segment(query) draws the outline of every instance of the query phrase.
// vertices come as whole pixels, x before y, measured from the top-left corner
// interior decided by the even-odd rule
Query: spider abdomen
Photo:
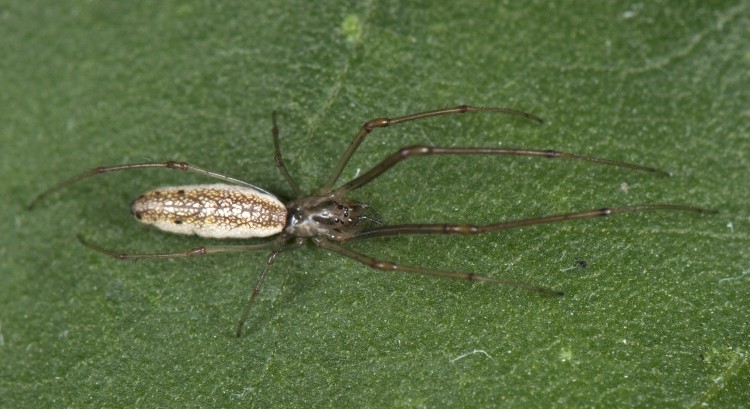
[[[131,212],[138,221],[168,232],[212,238],[241,238],[266,237],[280,233],[284,228],[287,217],[287,210],[283,203],[273,196],[250,187],[224,184],[209,184],[165,187],[152,190],[138,197],[131,205]]]

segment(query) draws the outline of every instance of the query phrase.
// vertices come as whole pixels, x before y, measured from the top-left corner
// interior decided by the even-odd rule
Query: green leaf
[[[621,2],[395,3],[156,1],[152,2],[7,1],[0,8],[0,156],[1,184],[0,407],[356,407],[701,407],[738,407],[749,401],[750,299],[749,205],[750,12],[746,1],[672,1],[625,4]],[[128,214],[128,204],[138,193],[160,185],[206,181],[180,172],[136,171],[100,176],[69,187],[28,211],[23,208],[37,193],[64,178],[98,165],[178,159],[249,181],[289,199],[292,192],[274,167],[270,114],[277,110],[287,165],[304,190],[312,192],[322,184],[360,126],[367,120],[462,104],[518,108],[544,117],[543,125],[504,115],[474,114],[428,119],[372,132],[343,173],[345,182],[404,145],[549,148],[652,166],[674,173],[670,178],[586,163],[510,157],[436,157],[409,159],[351,196],[370,204],[385,221],[484,223],[611,206],[656,203],[688,204],[719,210],[718,215],[655,212],[532,227],[479,236],[399,237],[351,244],[358,251],[407,264],[480,273],[566,291],[561,299],[486,284],[382,272],[312,247],[280,255],[265,284],[241,339],[233,337],[234,325],[268,255],[256,253],[169,260],[117,261],[78,245],[76,234],[103,246],[129,252],[179,251],[217,242],[173,236],[139,226]]]

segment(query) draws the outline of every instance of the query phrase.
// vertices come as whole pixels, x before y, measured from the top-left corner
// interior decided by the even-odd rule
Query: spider
[[[699,207],[670,204],[649,204],[597,209],[480,225],[439,223],[383,225],[371,217],[368,204],[346,198],[350,192],[371,182],[404,160],[417,156],[442,155],[513,155],[584,161],[667,176],[668,172],[635,164],[551,150],[488,148],[472,147],[464,148],[415,145],[401,148],[364,173],[338,187],[334,187],[343,170],[364,139],[374,130],[426,118],[473,112],[504,114],[523,117],[538,123],[544,122],[533,114],[512,109],[462,105],[392,118],[374,118],[363,125],[338,161],[331,174],[316,193],[306,196],[287,170],[281,154],[276,114],[272,112],[272,133],[276,166],[294,193],[294,199],[285,203],[264,189],[238,179],[180,161],[128,164],[94,168],[58,183],[35,197],[29,204],[29,209],[52,193],[84,179],[100,174],[137,169],[163,168],[195,173],[220,180],[226,183],[161,187],[138,196],[131,205],[131,212],[138,221],[168,232],[219,239],[226,238],[240,239],[277,236],[263,243],[243,245],[201,246],[184,252],[135,254],[117,252],[89,242],[78,236],[79,241],[87,247],[118,259],[186,257],[218,253],[270,250],[266,263],[241,314],[235,333],[239,337],[255,300],[272,265],[280,253],[298,248],[307,242],[357,261],[375,269],[385,271],[398,271],[511,286],[551,296],[563,296],[562,292],[548,288],[468,272],[448,271],[399,264],[374,258],[341,245],[345,242],[391,236],[415,234],[479,234],[520,227],[573,220],[601,217],[622,213],[662,210],[715,213]]]

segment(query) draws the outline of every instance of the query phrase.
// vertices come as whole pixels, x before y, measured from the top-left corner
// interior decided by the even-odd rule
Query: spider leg
[[[344,153],[339,160],[333,171],[320,190],[321,193],[327,193],[338,179],[349,160],[369,133],[375,129],[431,117],[472,112],[492,112],[525,117],[542,124],[542,119],[532,114],[517,110],[502,108],[481,107],[462,105],[455,107],[424,112],[393,118],[375,118],[365,123],[360,129]]]
[[[275,110],[272,114],[272,133],[274,144],[274,157],[277,168],[293,190],[295,197],[301,197],[303,194],[299,186],[289,173],[285,165],[280,148],[279,135],[279,131],[276,119],[276,114]]]
[[[262,250],[268,249],[278,245],[277,240],[267,242],[258,244],[246,245],[208,246],[200,246],[187,251],[162,253],[123,253],[115,251],[87,241],[79,235],[77,237],[81,244],[89,248],[114,258],[122,260],[145,259],[156,259],[185,257],[200,256],[210,254],[234,252],[244,252]]]
[[[237,337],[240,337],[245,323],[248,317],[252,306],[259,293],[263,283],[268,273],[278,254],[282,253],[282,252],[294,249],[302,245],[306,240],[299,238],[292,243],[281,246],[273,249],[269,256],[266,264],[263,269],[255,286],[244,308],[236,329],[235,333]],[[271,243],[283,242],[286,238],[283,235],[278,239]]]
[[[63,181],[40,193],[27,205],[27,209],[31,209],[38,203],[49,195],[84,179],[98,175],[107,173],[137,169],[152,169],[156,168],[169,169],[174,169],[199,174],[232,183],[253,188],[262,192],[273,196],[272,194],[259,187],[238,179],[212,171],[195,166],[186,162],[171,161],[156,163],[146,163],[128,164],[93,168]]]
[[[417,145],[400,149],[365,173],[335,190],[342,194],[363,186],[370,182],[405,159],[416,156],[445,155],[501,155],[520,156],[541,157],[555,159],[566,159],[583,161],[653,173],[663,176],[669,176],[668,172],[653,168],[630,163],[551,150],[517,149],[485,148],[448,148]]]
[[[456,279],[472,281],[480,281],[498,285],[510,286],[551,296],[562,296],[563,292],[558,291],[544,287],[530,285],[511,280],[499,279],[473,273],[449,271],[438,270],[398,264],[388,261],[379,260],[345,247],[339,245],[320,237],[311,239],[315,244],[321,247],[338,253],[355,260],[372,268],[383,271],[397,271],[451,278]]]
[[[626,213],[663,210],[692,212],[704,214],[713,214],[717,211],[697,207],[666,204],[655,204],[653,205],[641,205],[612,208],[605,208],[525,219],[506,221],[484,225],[462,224],[408,224],[379,226],[370,228],[363,231],[348,234],[339,238],[342,240],[367,239],[371,238],[410,234],[479,234],[514,228],[573,220],[578,220],[591,218],[604,217],[620,213]],[[333,235],[332,239],[340,239]]]

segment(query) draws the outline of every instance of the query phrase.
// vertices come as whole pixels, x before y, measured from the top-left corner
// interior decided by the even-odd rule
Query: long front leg
[[[642,205],[612,208],[605,208],[525,219],[506,221],[484,225],[439,223],[435,224],[408,224],[379,226],[351,234],[342,235],[338,237],[332,234],[331,239],[342,241],[411,234],[480,234],[521,227],[559,222],[611,216],[615,214],[651,211],[684,211],[705,214],[716,214],[716,211],[697,207],[665,204],[656,204],[652,205]]]
[[[317,245],[321,247],[338,253],[355,260],[372,268],[383,271],[395,272],[396,271],[443,277],[472,281],[480,281],[498,285],[509,286],[540,293],[551,296],[562,296],[563,292],[558,291],[544,287],[530,285],[511,280],[499,279],[473,273],[438,270],[399,264],[393,262],[380,260],[339,245],[322,238],[313,238],[312,241]]]
[[[655,168],[630,163],[551,150],[517,149],[485,148],[446,148],[417,145],[400,149],[365,173],[342,186],[336,190],[337,194],[344,194],[367,184],[402,161],[408,158],[418,156],[443,155],[503,155],[516,156],[539,157],[554,159],[565,159],[590,162],[611,166],[619,167],[657,174],[661,176],[669,176],[669,173]]]
[[[479,107],[474,106],[463,105],[454,107],[424,112],[393,118],[376,118],[369,121],[364,124],[339,160],[332,173],[320,190],[321,193],[328,193],[339,177],[344,168],[354,153],[370,132],[377,128],[384,128],[390,126],[431,117],[465,113],[470,112],[485,112],[500,113],[528,118],[539,123],[543,122],[541,118],[529,113],[517,110],[505,108]]]

